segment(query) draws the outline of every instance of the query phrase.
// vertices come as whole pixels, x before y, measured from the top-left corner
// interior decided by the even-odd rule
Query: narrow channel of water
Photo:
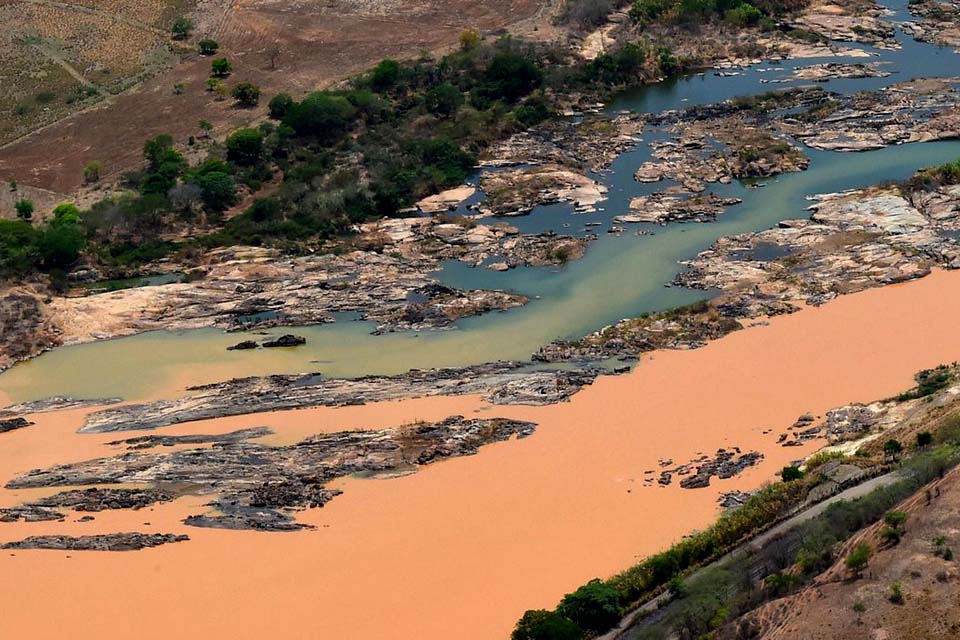
[[[576,214],[565,204],[538,208],[528,217],[512,219],[525,233],[551,228],[563,233],[584,233],[586,222],[600,222],[598,237],[583,259],[558,268],[518,268],[505,273],[471,268],[459,263],[448,263],[439,276],[444,283],[463,288],[498,288],[518,291],[535,298],[524,308],[461,321],[456,329],[371,336],[371,324],[347,321],[295,330],[309,340],[304,348],[230,352],[224,348],[250,336],[210,330],[148,333],[133,337],[57,349],[0,375],[0,391],[14,401],[58,395],[138,398],[169,392],[170,388],[244,375],[311,371],[333,376],[398,373],[414,368],[458,366],[501,359],[525,359],[550,340],[580,336],[622,318],[685,304],[707,296],[707,292],[664,287],[680,269],[678,261],[695,255],[720,236],[767,228],[784,219],[804,216],[808,195],[859,187],[908,176],[917,168],[960,158],[960,141],[904,145],[858,154],[808,151],[812,161],[808,171],[782,176],[755,190],[736,183],[715,188],[716,193],[740,196],[745,202],[729,210],[715,224],[631,225],[622,236],[606,234],[612,216],[624,213],[631,198],[663,187],[635,183],[632,173],[650,154],[645,143],[619,157],[609,170],[598,176],[609,188],[608,198],[595,214]],[[794,67],[814,62],[805,60],[759,65],[730,78],[709,73],[627,92],[610,109],[660,111],[788,86],[761,82],[787,77]],[[825,86],[831,91],[849,92],[876,88],[918,76],[960,75],[960,58],[951,51],[901,38],[902,50],[878,52],[877,60],[889,61],[889,78],[834,81]],[[652,229],[655,235],[637,237],[635,230]],[[287,328],[269,331],[274,334],[291,331]]]

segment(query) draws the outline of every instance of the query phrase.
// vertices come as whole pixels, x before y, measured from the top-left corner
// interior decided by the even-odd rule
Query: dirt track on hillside
[[[195,40],[210,36],[220,42],[222,54],[229,57],[235,70],[227,85],[248,80],[260,85],[267,97],[281,90],[297,95],[332,84],[370,66],[384,57],[409,57],[424,49],[435,50],[454,44],[460,31],[470,27],[488,33],[537,16],[545,0],[496,0],[480,3],[463,0],[330,0],[322,5],[293,0],[209,0],[197,9]],[[67,194],[81,186],[83,164],[96,158],[104,162],[109,177],[138,164],[144,139],[163,133],[172,133],[179,142],[199,133],[198,121],[203,118],[213,123],[217,135],[262,116],[265,110],[235,110],[231,100],[217,101],[205,89],[210,59],[191,54],[170,70],[150,80],[137,89],[0,148],[0,181],[10,180]],[[183,94],[175,96],[173,86],[182,82]],[[272,64],[271,51],[275,46],[279,51]]]

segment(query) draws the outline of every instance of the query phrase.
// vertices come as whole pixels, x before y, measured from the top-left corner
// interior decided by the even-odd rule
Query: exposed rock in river
[[[61,339],[53,322],[45,311],[43,300],[38,293],[26,287],[0,290],[0,371],[5,369],[22,360],[27,359],[61,344]]]
[[[960,47],[960,3],[956,0],[909,0],[909,12],[919,19],[901,25],[905,31],[920,41],[950,47]]]
[[[598,373],[596,369],[532,371],[522,369],[523,364],[516,362],[499,362],[456,369],[413,370],[399,376],[369,376],[352,379],[330,379],[317,375],[281,375],[245,378],[190,388],[191,394],[181,398],[107,409],[90,414],[80,432],[88,433],[152,429],[179,423],[218,417],[305,407],[349,405],[400,398],[446,395],[482,394],[493,403],[541,405],[559,402],[593,381]]]
[[[29,421],[22,417],[15,417],[17,418],[4,419],[0,419],[0,433],[4,433],[23,428],[33,425],[34,423]]]
[[[832,40],[870,44],[877,48],[895,49],[900,47],[894,36],[893,25],[883,20],[886,11],[871,0],[855,0],[837,4],[823,0],[816,0],[792,23],[799,27],[813,31]]]
[[[833,95],[800,116],[786,116],[780,119],[779,128],[813,148],[840,151],[856,151],[874,149],[896,144],[954,138],[960,136],[960,95],[956,90],[957,79],[925,79],[893,85],[877,91],[860,93],[847,96]]]
[[[904,196],[897,187],[887,187],[820,196],[812,207],[813,213],[809,220],[784,221],[778,228],[720,239],[709,249],[687,263],[690,268],[676,279],[685,286],[721,289],[723,302],[745,308],[755,306],[757,315],[770,303],[802,300],[816,305],[838,295],[924,276],[935,265],[960,268],[960,245],[950,232],[960,225],[960,188],[945,187],[932,194]],[[769,259],[756,259],[758,247],[778,247]]]
[[[39,400],[20,403],[0,409],[0,417],[4,417],[19,414],[33,414],[60,411],[98,406],[104,406],[119,403],[122,399],[116,398],[78,399],[67,397],[56,396]]]
[[[190,540],[187,535],[162,534],[126,533],[110,534],[82,536],[53,535],[34,536],[15,542],[6,543],[0,548],[13,550],[40,549],[71,551],[127,551],[136,550]]]
[[[145,489],[117,489],[92,487],[87,489],[66,491],[32,502],[30,506],[49,507],[61,507],[83,512],[95,512],[114,509],[139,509],[157,503],[171,500],[172,496],[161,491]]]
[[[241,439],[240,433],[257,438],[256,430],[238,431],[206,448],[184,449],[167,453],[134,451],[111,457],[31,471],[8,482],[7,489],[131,483],[177,487],[180,493],[214,493],[218,496],[211,504],[213,512],[189,517],[185,523],[198,526],[254,529],[280,531],[301,528],[285,510],[321,507],[340,492],[323,486],[334,478],[357,473],[403,473],[445,458],[475,454],[484,444],[532,434],[534,423],[503,419],[471,419],[455,416],[436,423],[421,423],[376,431],[349,431],[316,435],[289,446],[268,446]],[[89,505],[88,496],[96,492],[95,506],[115,495],[101,489],[62,492],[41,503],[63,506]],[[169,499],[167,493],[147,489],[138,494],[127,493],[125,498],[134,509],[147,500]],[[210,442],[211,436],[187,436],[197,442]],[[143,443],[145,439],[122,441]],[[161,441],[161,435],[148,441]]]
[[[263,437],[274,433],[269,427],[255,427],[215,435],[193,434],[175,436],[171,435],[149,435],[113,441],[107,444],[114,445],[124,445],[131,450],[153,448],[159,446],[169,447],[178,445],[195,444],[209,444],[235,442]]]

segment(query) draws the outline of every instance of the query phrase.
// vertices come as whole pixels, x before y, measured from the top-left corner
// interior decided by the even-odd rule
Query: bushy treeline
[[[554,612],[536,611],[527,612],[518,624],[513,636],[513,640],[553,640],[554,636],[540,632],[541,626],[562,624],[555,619],[563,618],[574,623],[580,633],[602,633],[610,629],[619,621],[624,607],[667,586],[686,571],[727,552],[751,533],[775,521],[802,501],[810,487],[799,480],[768,485],[749,498],[743,506],[721,515],[715,523],[703,531],[689,536],[665,551],[648,557],[633,567],[604,581],[595,580],[566,596]],[[590,620],[589,625],[577,624],[578,620]],[[531,631],[533,620],[541,624]],[[555,636],[561,638],[574,636]]]
[[[641,27],[657,24],[695,26],[719,20],[740,27],[753,26],[757,25],[766,29],[777,28],[776,18],[782,15],[800,10],[808,4],[807,0],[634,0],[630,10],[630,18]]]
[[[587,63],[574,63],[564,50],[507,38],[488,43],[467,31],[461,49],[438,60],[426,58],[406,63],[386,59],[342,89],[315,92],[298,99],[282,93],[269,101],[270,121],[256,128],[236,130],[222,145],[211,142],[205,159],[188,161],[171,136],[160,135],[145,142],[143,169],[123,175],[124,195],[110,197],[81,212],[70,253],[48,249],[63,234],[49,225],[33,227],[28,221],[4,224],[0,231],[0,268],[6,273],[66,267],[82,253],[100,265],[122,267],[155,259],[183,246],[211,247],[236,244],[270,244],[297,250],[347,232],[353,225],[375,217],[403,215],[420,198],[462,183],[476,165],[477,155],[490,144],[553,117],[559,104],[581,92],[600,92],[639,81],[648,62],[678,68],[668,51],[631,43]],[[223,217],[247,193],[256,194],[268,182],[272,188],[242,212]],[[176,231],[200,230],[200,236],[188,241],[172,241]],[[210,125],[200,122],[204,138]]]

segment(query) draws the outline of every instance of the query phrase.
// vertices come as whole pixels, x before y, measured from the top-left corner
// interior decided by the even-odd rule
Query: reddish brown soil
[[[437,50],[454,44],[460,32],[471,27],[488,33],[537,16],[545,0],[490,0],[482,3],[465,0],[336,0],[326,3],[295,3],[288,0],[233,0],[216,9],[201,9],[195,39],[211,36],[221,43],[221,53],[230,57],[235,71],[227,84],[248,80],[260,85],[267,98],[282,90],[295,95],[326,86],[368,68],[384,57],[411,57],[423,49]],[[115,175],[138,164],[144,139],[163,133],[171,133],[183,144],[188,136],[199,133],[197,123],[201,118],[212,122],[218,135],[263,115],[266,109],[236,110],[230,100],[218,102],[204,90],[211,60],[191,54],[169,71],[150,80],[136,90],[0,148],[0,181],[14,180],[29,185],[69,194],[81,186],[83,164],[95,158],[105,163],[107,173]],[[275,70],[271,67],[270,48],[279,47]],[[172,93],[176,82],[185,86],[182,96]]]

